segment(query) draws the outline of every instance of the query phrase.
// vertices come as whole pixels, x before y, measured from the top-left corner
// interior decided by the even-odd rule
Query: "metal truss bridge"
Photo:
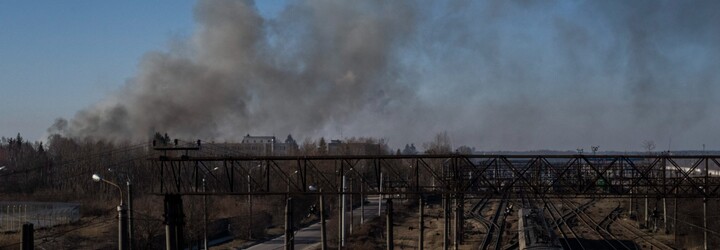
[[[606,230],[622,210],[616,209],[599,222],[593,220],[584,210],[598,198],[629,198],[631,217],[633,198],[645,198],[644,227],[661,225],[667,232],[671,229],[677,235],[677,199],[703,199],[703,226],[705,250],[708,246],[707,200],[720,197],[720,155],[511,155],[467,155],[455,154],[433,155],[343,155],[321,156],[204,156],[187,154],[200,148],[166,148],[161,156],[149,158],[157,180],[152,192],[165,196],[166,249],[180,249],[183,244],[183,225],[182,196],[233,195],[257,196],[272,195],[286,196],[285,249],[294,249],[292,196],[318,195],[323,250],[327,247],[323,201],[325,196],[337,196],[341,202],[337,218],[346,218],[345,195],[359,195],[363,201],[370,196],[384,198],[386,219],[386,249],[393,249],[393,216],[392,199],[419,199],[419,237],[417,244],[421,250],[424,243],[423,200],[431,196],[442,197],[443,229],[443,249],[449,249],[451,242],[456,250],[464,242],[465,220],[474,218],[488,228],[480,249],[487,249],[492,241],[498,250],[503,249],[503,229],[513,202],[520,207],[546,207],[545,213],[553,218],[554,226],[545,230],[558,230],[562,235],[563,248],[583,247],[582,235],[576,236],[570,221],[582,219],[588,228],[600,235],[608,247],[629,246],[631,242],[621,241],[619,236]],[[627,226],[623,232],[659,249],[672,248]],[[647,214],[649,197],[663,200],[662,223]],[[666,198],[675,198],[675,214],[671,227],[665,203]],[[493,219],[482,217],[483,208],[496,204]],[[478,200],[469,212],[465,210],[465,198]],[[590,200],[582,205],[568,198]],[[554,203],[562,203],[565,208],[563,213]],[[344,232],[338,239],[346,240]]]
[[[199,195],[273,195],[296,194],[345,194],[362,192],[366,195],[381,194],[471,194],[500,196],[514,190],[524,190],[543,197],[573,196],[578,197],[635,197],[720,198],[720,155],[476,155],[347,155],[325,156],[268,156],[212,157],[164,154],[166,155],[149,159],[157,173],[159,186],[155,187],[153,192],[164,194]],[[342,189],[343,178],[353,180],[353,190]],[[203,178],[207,181],[207,191],[201,192]]]

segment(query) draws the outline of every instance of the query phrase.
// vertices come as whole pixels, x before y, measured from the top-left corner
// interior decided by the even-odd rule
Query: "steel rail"
[[[486,234],[479,248],[479,249],[484,250],[490,245],[495,230],[497,226],[497,221],[500,216],[503,209],[503,206],[505,202],[505,197],[506,199],[507,195],[506,193],[500,201],[499,201],[495,214],[492,219],[491,222],[492,223],[490,228]]]
[[[601,227],[600,224],[593,220],[591,216],[583,209],[574,210],[577,216],[583,223],[594,231],[602,238],[605,243],[613,249],[619,249],[615,245],[610,242],[611,240],[616,242],[623,246],[626,249],[631,249],[621,241],[613,234]],[[572,207],[576,206],[570,201],[564,200],[563,203],[568,205]],[[610,216],[611,214],[606,216]]]

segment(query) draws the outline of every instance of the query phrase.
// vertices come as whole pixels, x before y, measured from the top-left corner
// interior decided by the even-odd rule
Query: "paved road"
[[[295,249],[303,249],[314,245],[315,244],[320,242],[320,223],[318,222],[302,229],[296,232],[295,239]],[[284,245],[285,236],[281,236],[271,240],[255,245],[249,248],[251,250],[263,250],[282,249]],[[365,219],[368,220],[378,215],[378,202],[377,197],[369,196],[368,201],[365,205]],[[359,224],[360,222],[360,207],[354,209],[354,223]],[[350,217],[350,212],[347,212],[346,223],[349,226]],[[349,234],[349,229],[346,229],[346,234]],[[327,235],[329,238],[334,236]]]

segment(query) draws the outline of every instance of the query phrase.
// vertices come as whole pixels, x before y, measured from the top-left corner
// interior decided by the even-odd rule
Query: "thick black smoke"
[[[252,1],[215,0],[198,2],[195,12],[198,28],[179,51],[148,53],[142,60],[138,74],[125,87],[102,102],[81,111],[69,121],[61,120],[49,130],[70,136],[112,140],[144,140],[155,130],[182,137],[216,140],[237,140],[246,133],[306,136],[372,136],[389,138],[391,145],[429,140],[433,134],[446,129],[456,145],[467,144],[483,149],[570,149],[600,145],[601,149],[638,150],[643,140],[654,140],[661,145],[673,138],[673,148],[696,148],[720,139],[715,127],[720,124],[718,98],[720,55],[720,18],[718,1],[615,1],[588,2],[460,1],[450,3],[405,1],[336,1],[324,0],[292,2],[274,19],[262,17]]]

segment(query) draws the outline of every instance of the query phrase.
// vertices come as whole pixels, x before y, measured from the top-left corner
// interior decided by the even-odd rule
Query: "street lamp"
[[[341,246],[343,247],[345,246],[346,230],[346,209],[347,211],[346,204],[346,200],[347,184],[346,177],[347,173],[353,171],[353,168],[351,168],[342,174],[342,180],[341,178],[342,183],[341,210],[341,231]],[[352,205],[350,209],[352,210]],[[351,195],[351,199],[352,201],[352,197]]]
[[[117,169],[111,168],[107,168],[108,172],[115,173],[119,177],[124,175],[127,187],[127,206],[128,214],[127,218],[128,224],[128,240],[129,244],[127,248],[131,250],[133,249],[133,242],[134,233],[133,220],[134,216],[133,201],[133,196],[131,180],[131,176],[129,172],[123,171]]]
[[[288,175],[287,188],[286,192],[288,196],[289,195],[290,189],[290,182],[292,182],[292,179],[294,175],[300,173],[297,171],[298,170],[294,171],[294,173],[289,176]]]
[[[92,180],[96,182],[104,182],[117,188],[119,192],[120,196],[120,203],[117,208],[118,212],[118,250],[126,250],[129,246],[128,242],[127,217],[127,211],[125,207],[124,202],[122,191],[122,188],[118,185],[105,179],[104,179],[97,174],[92,174]]]
[[[252,209],[252,195],[250,194],[252,189],[251,188],[251,177],[253,170],[262,167],[262,163],[257,165],[258,166],[252,167],[248,170],[247,178],[248,206],[249,216],[249,220],[248,235],[249,239],[252,239],[252,231],[253,225],[252,227],[253,222]]]
[[[207,201],[207,194],[204,192],[207,192],[206,187],[207,187],[206,180],[207,175],[211,171],[215,171],[219,169],[219,167],[216,167],[209,171],[208,171],[202,168],[200,168],[203,172],[202,184],[203,200],[203,218],[204,226],[203,231],[204,243],[203,241],[204,249],[207,250],[208,248],[208,233],[207,228],[208,222]]]

